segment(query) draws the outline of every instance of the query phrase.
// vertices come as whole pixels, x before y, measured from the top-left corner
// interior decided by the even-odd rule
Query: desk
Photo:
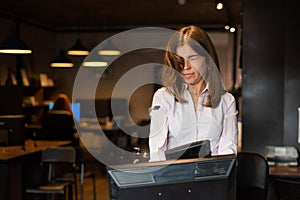
[[[116,131],[121,130],[117,127],[114,127],[113,124],[109,123],[105,124],[93,123],[82,122],[78,123],[77,129],[78,127],[79,129],[84,131],[85,130],[95,131],[95,130],[112,131]]]
[[[295,167],[281,166],[269,166],[269,171],[270,179],[269,190],[268,199],[270,200],[274,200],[276,199],[275,195],[276,193],[274,185],[274,181],[277,179],[287,179],[296,180],[300,180],[300,166]]]
[[[77,129],[82,143],[89,151],[93,156],[101,162],[106,165],[114,165],[126,163],[131,163],[137,160],[142,161],[148,160],[148,153],[139,154],[138,152],[140,148],[132,145],[132,136],[128,133],[133,133],[135,126],[127,126],[125,130],[123,130],[109,123],[105,125],[101,125],[97,123],[88,123],[84,122],[77,124]]]
[[[300,169],[299,165],[298,167],[278,166],[270,166],[269,169],[269,173],[271,177],[280,178],[294,178],[292,179],[299,178],[300,180]]]
[[[41,155],[41,151],[46,148],[52,146],[64,146],[72,143],[69,141],[38,141],[26,140],[25,144],[23,149],[21,145],[17,146],[0,147],[0,199],[6,200],[17,199],[22,199],[23,197],[25,187],[29,184],[33,184],[39,182],[41,173],[40,174],[39,166]]]
[[[102,133],[112,142],[119,147],[124,149],[129,147],[130,145],[130,138],[132,138],[128,134],[118,127],[114,127],[113,124],[105,124],[105,125],[97,123],[90,123],[82,122],[84,123],[79,123],[77,127],[77,130],[82,140],[83,138],[85,133],[94,133],[96,137],[97,136],[101,136]],[[128,129],[130,128],[128,127],[127,127]]]

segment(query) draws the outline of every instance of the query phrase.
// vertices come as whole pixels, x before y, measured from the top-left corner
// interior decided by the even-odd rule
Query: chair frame
[[[74,177],[71,177],[70,174],[66,174],[66,176],[57,178],[58,181],[66,181],[75,182],[79,180],[80,182],[80,199],[83,200],[84,198],[84,187],[85,179],[90,178],[92,179],[93,189],[93,199],[96,200],[96,178],[94,173],[89,171],[86,171],[85,168],[85,162],[82,148],[78,146],[79,147],[74,147],[76,151],[76,164],[80,166],[80,170],[79,174],[77,171],[76,176],[76,181],[73,180],[75,180]]]
[[[75,168],[76,164],[76,152],[73,147],[67,146],[69,147],[50,147],[43,150],[42,153],[41,165],[44,169],[46,163],[48,168],[47,177],[46,183],[43,183],[34,187],[29,187],[25,189],[25,194],[36,194],[43,195],[41,194],[54,195],[59,194],[63,195],[64,199],[66,199],[68,193],[69,200],[73,200],[72,183],[70,182],[59,182],[55,181],[55,170],[54,166],[57,164],[62,163],[71,165],[74,170],[73,176],[76,178]],[[77,200],[77,184],[75,190],[75,199]]]
[[[262,199],[266,200],[268,196],[269,180],[269,167],[267,162],[265,158],[261,155],[257,153],[247,152],[239,152],[237,155],[237,200],[239,200],[238,197],[241,197],[242,191],[246,190],[247,191],[242,198],[243,199],[247,199],[247,196],[249,199],[249,194],[252,195],[256,191],[260,191],[262,195]],[[249,172],[254,171],[254,175],[253,173],[249,173]],[[257,196],[256,200],[260,200]],[[258,168],[261,167],[263,168]]]

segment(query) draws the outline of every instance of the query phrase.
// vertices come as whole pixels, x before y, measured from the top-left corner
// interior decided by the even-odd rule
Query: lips
[[[190,79],[193,75],[193,73],[187,73],[182,75],[184,76],[183,77],[186,79]]]

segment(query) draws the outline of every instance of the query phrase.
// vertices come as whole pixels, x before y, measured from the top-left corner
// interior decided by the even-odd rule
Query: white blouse
[[[221,98],[220,104],[215,108],[201,106],[207,92],[207,88],[205,88],[198,98],[198,103],[197,110],[195,110],[192,98],[186,86],[183,96],[189,103],[180,103],[176,101],[173,95],[166,91],[166,88],[162,88],[156,91],[153,98],[150,114],[151,118],[149,141],[150,155],[150,161],[158,161],[165,160],[165,150],[193,142],[208,139],[210,140],[211,149],[212,155],[237,154],[237,115],[235,99],[230,93],[226,92]]]

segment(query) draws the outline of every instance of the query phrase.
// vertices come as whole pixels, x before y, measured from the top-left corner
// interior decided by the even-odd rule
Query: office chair
[[[83,149],[80,147],[75,147],[76,153],[76,163],[79,168],[76,171],[76,180],[74,180],[74,178],[72,175],[72,173],[66,173],[65,176],[56,178],[59,181],[65,181],[74,182],[79,180],[80,182],[80,199],[83,200],[84,198],[84,187],[86,179],[90,179],[92,180],[93,188],[93,196],[94,200],[96,200],[96,180],[95,175],[94,173],[90,171],[86,171],[85,166],[85,162]]]
[[[44,183],[33,187],[27,187],[25,190],[26,198],[30,195],[50,195],[54,196],[57,195],[61,195],[65,200],[68,196],[68,200],[72,200],[73,196],[72,187],[72,182],[59,182],[55,181],[55,178],[61,169],[65,169],[66,166],[70,166],[73,170],[73,174],[74,180],[76,177],[75,169],[76,163],[76,150],[72,147],[49,147],[42,151],[42,155],[41,164],[43,168],[48,167],[46,180],[41,181]],[[77,200],[77,185],[75,188],[76,200]],[[42,176],[43,178],[43,173]]]
[[[269,167],[264,157],[259,154],[255,153],[239,152],[237,155],[237,194],[236,199],[239,200],[254,200],[252,199],[259,200],[266,200],[267,198],[269,182]]]
[[[50,110],[44,117],[42,123],[42,127],[43,139],[50,140],[69,140],[73,141],[74,145],[78,145],[76,139],[74,135],[76,132],[76,130],[74,126],[74,120],[73,115],[72,113],[68,111],[58,110]]]
[[[275,193],[278,200],[299,200],[300,198],[300,182],[298,181],[291,180],[285,179],[276,179],[274,185],[275,183]]]

